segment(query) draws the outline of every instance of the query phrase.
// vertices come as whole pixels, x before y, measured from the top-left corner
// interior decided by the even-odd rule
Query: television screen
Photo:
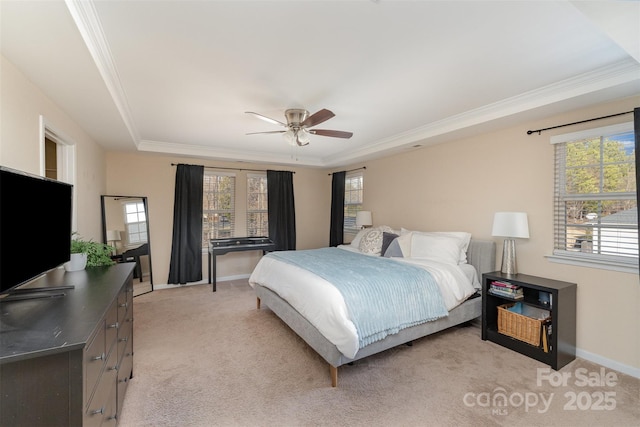
[[[73,186],[62,182],[32,175],[4,167],[0,167],[0,293],[25,283],[52,269],[56,268],[70,259],[70,251],[72,219],[72,198]]]

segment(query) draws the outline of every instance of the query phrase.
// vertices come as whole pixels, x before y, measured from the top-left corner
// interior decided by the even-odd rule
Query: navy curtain
[[[202,242],[203,212],[203,186],[204,166],[178,164],[176,174],[173,225],[173,233],[168,284],[183,284],[202,280]]]
[[[275,250],[296,250],[296,242],[295,209],[293,187],[293,172],[287,171],[279,171],[267,170],[268,215],[269,231],[269,237],[274,242]]]
[[[342,244],[344,240],[344,207],[346,171],[332,173],[331,215],[330,222],[330,246],[336,246]]]
[[[636,176],[636,183],[637,203],[640,199],[640,157],[639,153],[640,141],[640,107],[634,109],[634,126],[635,148],[635,154]],[[637,204],[638,214],[639,219],[640,217],[640,205]],[[639,231],[639,242],[640,240],[640,229]]]

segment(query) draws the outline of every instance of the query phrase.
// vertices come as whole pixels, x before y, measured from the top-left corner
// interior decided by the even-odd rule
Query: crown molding
[[[632,82],[637,82],[640,89],[640,64],[633,60],[625,60],[612,65],[608,66],[551,84],[531,91],[471,110],[442,119],[431,123],[387,138],[376,141],[364,148],[350,152],[324,158],[323,163],[332,165],[337,163],[346,164],[359,161],[364,158],[370,158],[381,152],[397,150],[410,146],[420,141],[422,145],[429,145],[428,140],[432,138],[537,108],[572,99],[584,95]]]
[[[90,53],[107,88],[134,143],[138,147],[140,137],[131,114],[125,91],[122,84],[99,18],[93,0],[65,0],[66,5]]]
[[[147,140],[141,140],[138,145],[138,150],[142,151],[159,153],[191,157],[206,158],[229,161],[238,161],[262,164],[271,164],[297,166],[316,167],[322,168],[329,167],[317,159],[301,156],[277,155],[261,152],[250,153],[246,151],[226,150],[207,146]]]

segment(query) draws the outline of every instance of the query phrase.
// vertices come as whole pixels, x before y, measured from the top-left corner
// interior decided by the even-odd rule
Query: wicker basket
[[[507,310],[515,305],[513,303],[498,305],[498,332],[505,335],[512,337],[532,345],[537,346],[541,346],[541,336],[542,326],[548,319],[541,320]]]

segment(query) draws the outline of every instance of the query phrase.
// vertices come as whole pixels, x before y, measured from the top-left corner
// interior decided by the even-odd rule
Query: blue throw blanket
[[[447,316],[448,312],[437,284],[429,272],[421,268],[380,257],[373,257],[335,248],[322,248],[309,250],[272,252],[266,255],[307,270],[326,280],[335,286],[342,294],[351,319],[357,330],[360,348],[398,332],[402,329],[442,317]]]

